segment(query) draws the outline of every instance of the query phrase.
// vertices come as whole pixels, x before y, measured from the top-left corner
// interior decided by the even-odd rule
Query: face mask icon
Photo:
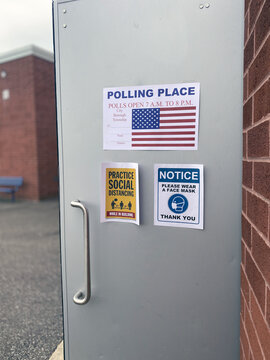
[[[186,197],[182,195],[177,195],[175,194],[170,197],[168,201],[168,205],[171,211],[178,214],[182,213],[186,211],[188,207],[188,201]]]
[[[185,203],[184,199],[180,198],[181,197],[177,197],[173,199],[172,203],[172,207],[174,210],[181,211],[182,213]]]

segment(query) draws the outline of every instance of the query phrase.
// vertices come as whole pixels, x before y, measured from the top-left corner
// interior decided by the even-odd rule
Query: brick
[[[249,94],[257,88],[259,84],[263,81],[269,73],[270,71],[270,60],[269,62],[270,55],[270,35],[262,47],[262,48],[251,65],[249,71]]]
[[[244,23],[244,42],[245,44],[248,38],[249,33],[248,29],[249,31],[248,26],[248,19],[249,15],[248,12],[245,16]]]
[[[245,0],[245,14],[248,10],[248,6],[249,7],[250,0]]]
[[[245,269],[246,271],[247,277],[252,288],[259,303],[261,308],[264,309],[265,301],[265,295],[266,297],[265,290],[265,282],[256,265],[254,261],[251,257],[247,251],[246,256],[246,265]]]
[[[246,43],[249,35],[248,26],[249,17],[249,13],[247,12],[246,11],[245,16],[244,25],[245,23],[244,32],[244,44]]]
[[[254,33],[253,31],[244,49],[244,71],[246,71],[251,62],[253,58],[254,52]]]
[[[266,320],[268,324],[269,329],[270,327],[270,291],[268,287],[267,290],[267,300],[266,315]]]
[[[250,98],[244,106],[243,109],[243,129],[245,129],[250,126],[251,126],[252,122],[252,98]]]
[[[246,147],[247,139],[247,134],[245,133],[243,133],[243,158],[246,158],[247,152],[247,145]]]
[[[5,81],[0,83],[0,91],[5,87],[10,89],[11,97],[6,102],[1,104],[5,109],[0,116],[1,129],[0,136],[1,152],[0,173],[7,176],[23,176],[24,180],[24,184],[20,189],[16,196],[31,199],[35,199],[38,192],[38,186],[36,146],[35,136],[36,132],[35,123],[35,102],[33,76],[33,57],[29,56],[22,59],[1,64],[1,70],[5,70],[7,74]]]
[[[269,286],[270,284],[270,248],[261,237],[255,229],[252,229],[252,253],[254,260],[255,260],[257,265],[264,277]]]
[[[251,316],[257,332],[258,336],[265,358],[266,359],[270,359],[270,330],[266,323],[264,319],[261,311],[259,307],[253,294],[252,293],[251,300]]]
[[[268,162],[256,162],[254,165],[254,187],[255,191],[270,200],[270,163]]]
[[[240,340],[240,360],[246,360],[244,352],[242,343],[241,342]]]
[[[38,146],[38,161],[39,183],[39,198],[41,199],[54,196],[58,193],[58,185],[57,181],[58,175],[57,150],[56,123],[55,105],[54,84],[54,65],[36,57],[34,60],[34,68],[36,99],[36,122]]]
[[[247,195],[247,214],[252,223],[266,236],[267,236],[268,230],[268,207],[267,203],[256,196],[248,192]]]
[[[269,155],[269,121],[266,121],[256,126],[248,131],[248,156],[251,157],[268,157]]]
[[[244,242],[242,240],[241,242],[241,261],[243,266],[245,266],[245,251],[246,251]]]
[[[244,358],[248,359],[249,352],[249,348],[248,339],[244,325],[242,319],[240,322],[240,337],[243,348]]]
[[[267,0],[264,5],[255,26],[255,34],[256,32],[255,41],[255,47],[256,51],[259,48],[266,36],[269,31],[270,23],[270,1],[268,0]]]
[[[253,29],[251,28],[253,27],[259,12],[263,2],[262,0],[251,0],[250,3],[250,12],[249,25],[249,29]]]
[[[243,97],[244,101],[246,101],[248,94],[248,83],[247,85],[248,77],[248,73],[244,76],[243,83]]]
[[[269,210],[268,211],[269,215],[268,224],[268,242],[270,245],[270,204],[269,206]]]
[[[56,115],[55,114],[54,93],[54,65],[51,63],[32,56],[27,56],[23,58],[0,64],[0,71],[4,69],[7,73],[7,77],[0,82],[0,93],[5,88],[9,88],[11,96],[9,100],[4,102],[0,98],[0,107],[6,111],[0,111],[0,147],[1,151],[0,164],[0,174],[8,176],[23,176],[24,180],[24,184],[20,189],[16,196],[23,198],[34,200],[38,200],[42,197],[50,194],[54,197],[57,193],[57,182],[53,181],[49,182],[47,177],[51,178],[57,175]],[[43,187],[46,187],[46,192],[43,191]]]
[[[244,305],[245,307],[244,302],[244,298],[242,293],[241,292],[240,299],[240,313],[242,317],[243,320],[244,318],[244,311],[245,313],[244,309]]]
[[[240,341],[240,360],[246,360],[244,356],[243,347],[242,343]]]
[[[243,216],[242,217],[242,237],[246,245],[250,248],[251,248],[251,226],[248,220]]]
[[[243,295],[248,306],[249,306],[250,299],[249,296],[249,286],[247,278],[245,273],[242,267],[241,268],[241,289],[243,293]]]
[[[254,357],[254,359],[259,360],[264,360],[264,358],[259,342],[255,329],[255,327],[252,320],[251,319],[250,313],[247,311],[246,310],[245,319],[245,325],[247,332],[250,345],[252,353]]]
[[[254,122],[260,121],[261,119],[270,113],[270,79],[255,93],[254,98]]]
[[[247,187],[252,188],[252,162],[244,161],[243,160],[242,167],[242,179],[243,185],[245,185]]]
[[[247,193],[245,189],[242,189],[242,209],[244,213],[246,213],[247,207],[247,202],[246,197],[247,199]]]

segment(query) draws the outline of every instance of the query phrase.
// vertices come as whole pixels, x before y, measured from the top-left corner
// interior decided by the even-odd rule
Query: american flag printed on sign
[[[187,106],[183,107],[170,107],[154,108],[132,109],[132,139],[131,144],[132,148],[150,147],[148,148],[158,147],[194,149],[196,148],[196,106]]]

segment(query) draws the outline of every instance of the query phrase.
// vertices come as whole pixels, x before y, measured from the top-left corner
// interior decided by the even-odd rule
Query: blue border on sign
[[[184,183],[196,183],[200,183],[199,177],[200,179],[200,169],[196,168],[167,168],[162,167],[158,168],[158,182],[177,183],[175,182]],[[180,171],[182,174],[182,178],[180,179],[175,179],[173,174],[173,177],[169,178],[169,173],[179,173]],[[166,180],[161,179],[161,172],[166,170],[167,176]],[[189,173],[189,178],[186,178],[186,173]],[[192,176],[190,174],[191,172]]]
[[[159,183],[164,182],[164,183],[168,181],[160,181],[157,179],[158,180],[157,183],[157,219],[158,222],[169,223],[187,224],[192,225],[196,225],[200,224],[200,193],[201,177],[201,173],[199,168],[194,168],[194,169],[199,171],[200,179],[199,184],[199,198],[198,215],[198,222],[196,223],[185,222],[179,221],[165,221],[159,220]],[[160,169],[159,167],[158,170]],[[173,168],[176,169],[178,168]]]

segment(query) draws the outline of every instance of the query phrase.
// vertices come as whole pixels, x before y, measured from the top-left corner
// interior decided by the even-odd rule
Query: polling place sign
[[[200,83],[183,83],[179,84],[149,85],[124,87],[104,88],[103,93],[103,150],[196,150],[198,146],[199,112]]]
[[[203,218],[204,182],[203,165],[185,164],[155,164],[154,169],[154,194],[155,198],[154,209],[154,225],[203,229]]]

